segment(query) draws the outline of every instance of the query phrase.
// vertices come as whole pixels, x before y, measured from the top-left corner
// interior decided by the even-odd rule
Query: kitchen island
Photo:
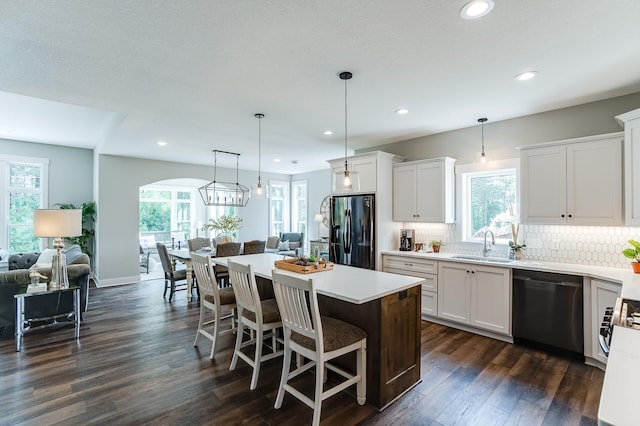
[[[358,326],[367,332],[367,402],[381,411],[420,382],[420,339],[421,329],[420,310],[421,278],[404,276],[335,264],[333,270],[302,275],[281,269],[277,271],[300,277],[312,278],[316,286],[321,314],[338,318]],[[214,263],[225,266],[228,260],[245,265],[252,265],[262,299],[273,297],[270,272],[275,269],[274,261],[282,260],[282,256],[266,253],[211,259]],[[355,355],[351,358],[345,356],[345,367],[355,371]]]

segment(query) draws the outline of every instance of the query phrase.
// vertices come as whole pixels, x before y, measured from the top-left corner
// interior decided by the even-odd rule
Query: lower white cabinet
[[[438,317],[447,320],[464,324],[502,334],[511,335],[511,270],[507,268],[495,267],[480,265],[449,262],[439,262],[438,269]]]
[[[606,308],[615,306],[616,299],[620,296],[621,290],[621,285],[617,283],[596,279],[591,279],[591,322],[592,326],[591,333],[592,357],[606,365],[607,358],[602,351],[599,344],[599,333],[604,314]]]
[[[437,294],[438,288],[437,261],[409,256],[385,255],[383,257],[383,271],[403,275],[420,277],[425,280],[422,285],[421,314],[428,316],[437,316],[437,307],[438,299]]]

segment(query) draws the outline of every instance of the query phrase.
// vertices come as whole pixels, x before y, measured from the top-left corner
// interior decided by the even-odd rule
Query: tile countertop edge
[[[635,406],[637,399],[633,392],[629,390],[628,384],[640,382],[640,333],[636,330],[615,326],[609,356],[606,368],[598,413],[598,425],[614,425],[618,426],[638,424],[638,415]],[[491,266],[515,269],[523,269],[571,274],[585,276],[590,278],[607,280],[622,284],[622,297],[640,300],[640,274],[636,274],[629,270],[577,264],[571,264],[537,261],[515,261],[511,263],[494,263],[480,260],[458,259],[452,258],[456,254],[448,253],[430,253],[395,251],[386,251],[381,254],[391,255],[408,256],[433,260],[482,264]]]

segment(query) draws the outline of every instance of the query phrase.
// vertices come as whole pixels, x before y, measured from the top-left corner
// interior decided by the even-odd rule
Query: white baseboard
[[[140,275],[128,277],[122,277],[110,279],[100,279],[94,276],[94,280],[97,287],[107,287],[123,285],[136,283],[140,282]]]

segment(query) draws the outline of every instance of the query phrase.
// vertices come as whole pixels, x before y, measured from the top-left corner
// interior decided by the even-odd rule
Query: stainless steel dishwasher
[[[579,276],[545,272],[514,269],[512,282],[513,288],[513,308],[512,313],[514,342],[534,343],[542,346],[547,349],[555,349],[568,355],[584,356],[583,301],[583,278]]]

